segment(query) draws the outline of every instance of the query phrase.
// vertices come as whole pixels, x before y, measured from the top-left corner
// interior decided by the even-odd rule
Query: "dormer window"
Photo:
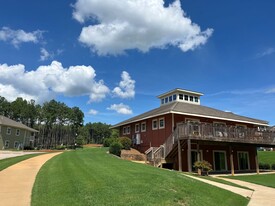
[[[174,102],[183,102],[192,104],[196,104],[199,105],[200,103],[200,96],[204,95],[202,93],[186,90],[180,89],[176,89],[174,90],[173,90],[158,96],[159,100],[160,98],[160,103],[161,105],[165,105]]]

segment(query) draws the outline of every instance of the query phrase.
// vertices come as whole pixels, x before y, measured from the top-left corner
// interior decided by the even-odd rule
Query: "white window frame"
[[[152,122],[152,130],[157,130],[158,128],[158,119],[153,119]],[[154,127],[154,122],[156,122],[156,127]]]
[[[140,124],[138,123],[139,124],[135,124],[135,133],[139,133],[140,131]]]
[[[6,149],[9,148],[9,140],[5,140],[4,148]],[[6,147],[6,145],[7,145],[7,146]]]
[[[7,127],[6,135],[7,133],[7,135],[11,135],[12,131],[11,127]]]
[[[158,124],[159,123],[158,125],[159,129],[164,129],[165,127],[165,118],[163,117],[164,118],[159,118]],[[161,126],[161,120],[163,120],[163,126]]]
[[[17,149],[19,145],[19,143],[20,142],[16,141],[14,143],[14,148]],[[17,148],[16,146],[17,143]]]
[[[142,122],[141,125],[141,132],[146,132],[146,126],[147,128],[146,123],[147,122]],[[145,125],[145,129],[143,129],[143,125]]]
[[[125,125],[122,130],[124,131],[122,131],[123,135],[127,134],[127,127]]]
[[[239,155],[241,153],[246,153],[248,158],[248,169],[245,170],[250,170],[250,163],[249,152],[247,151],[237,151],[237,153],[238,167],[239,171],[240,169]]]
[[[222,171],[227,171],[228,170],[227,159],[227,154],[226,150],[213,150],[213,167],[216,172],[215,158],[215,154],[214,156],[215,152],[218,152],[226,154],[225,155],[225,170],[219,170]]]
[[[130,134],[131,132],[131,127],[129,126],[128,125],[126,131],[128,132],[125,134]]]
[[[16,129],[16,136],[20,136],[20,129]]]

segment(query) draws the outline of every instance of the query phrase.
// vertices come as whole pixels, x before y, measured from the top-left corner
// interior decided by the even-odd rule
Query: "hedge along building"
[[[32,146],[34,141],[35,135],[35,133],[38,133],[38,131],[27,126],[23,124],[10,119],[4,116],[0,115],[0,149],[17,149],[24,148],[24,146]]]
[[[112,127],[120,130],[120,136],[126,136],[132,139],[136,149],[147,154],[148,160],[153,162],[155,166],[160,166],[164,165],[174,169],[182,170],[191,172],[195,161],[205,160],[211,163],[215,172],[230,172],[234,174],[235,170],[240,171],[255,171],[259,172],[257,152],[257,147],[275,147],[275,133],[269,130],[268,122],[238,115],[231,112],[227,112],[203,106],[202,107],[200,98],[203,94],[199,92],[195,92],[181,89],[176,89],[158,96],[160,100],[160,107],[147,112],[117,124]]]

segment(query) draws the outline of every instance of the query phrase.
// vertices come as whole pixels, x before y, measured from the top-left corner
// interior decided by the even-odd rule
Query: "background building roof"
[[[19,122],[17,122],[8,118],[4,116],[0,115],[0,125],[11,126],[9,127],[14,127],[27,130],[33,132],[38,132],[38,131],[27,126]]]

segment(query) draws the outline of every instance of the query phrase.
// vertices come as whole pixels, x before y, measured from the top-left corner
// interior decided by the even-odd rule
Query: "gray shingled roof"
[[[112,128],[114,128],[127,124],[134,122],[140,121],[153,117],[165,114],[172,113],[187,115],[193,116],[197,116],[215,119],[225,120],[239,122],[255,124],[260,125],[268,125],[268,121],[260,120],[243,116],[237,115],[231,112],[226,112],[208,107],[204,106],[181,102],[175,102],[166,105],[160,106],[160,107],[144,113],[119,123],[113,126]]]
[[[27,130],[33,132],[38,132],[38,131],[27,126],[19,122],[17,122],[8,118],[4,116],[0,115],[0,125],[3,125],[13,127]]]

